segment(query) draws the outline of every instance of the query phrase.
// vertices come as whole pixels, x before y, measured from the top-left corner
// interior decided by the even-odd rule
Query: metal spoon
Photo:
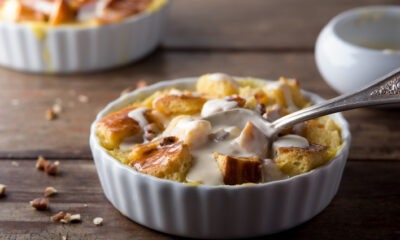
[[[378,79],[372,84],[362,89],[349,94],[342,95],[337,97],[295,112],[285,116],[271,123],[262,118],[259,114],[253,111],[241,108],[231,110],[214,114],[204,118],[203,119],[210,121],[212,125],[228,125],[232,124],[242,129],[249,120],[262,131],[269,139],[273,139],[279,132],[298,123],[326,115],[347,110],[364,107],[400,103],[400,68]]]

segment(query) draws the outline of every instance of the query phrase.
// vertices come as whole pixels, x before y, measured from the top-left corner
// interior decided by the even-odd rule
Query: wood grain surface
[[[201,52],[193,53],[159,50],[139,63],[106,72],[93,74],[64,76],[56,76],[30,75],[0,68],[0,109],[0,133],[10,137],[0,138],[0,158],[36,158],[39,154],[49,158],[75,158],[86,159],[92,157],[88,146],[89,128],[97,113],[109,102],[119,97],[122,90],[128,87],[133,86],[140,80],[144,80],[149,83],[190,76],[196,76],[209,72],[221,71],[240,76],[252,76],[270,79],[276,79],[281,76],[296,77],[304,89],[315,92],[324,97],[329,98],[337,95],[320,77],[316,68],[313,53],[288,53],[228,52]],[[397,125],[397,121],[400,117],[400,111],[396,109],[389,110],[365,109],[359,109],[344,114],[354,129],[351,155],[351,159],[400,159],[400,129]],[[63,111],[57,120],[51,121],[45,120],[45,112],[56,102],[62,100]],[[88,103],[79,102],[79,94],[89,97]],[[20,103],[16,106],[12,105],[15,100]]]
[[[60,175],[54,177],[48,176],[43,172],[35,169],[35,160],[18,160],[19,166],[14,166],[11,160],[2,160],[0,164],[0,177],[8,185],[7,196],[0,199],[0,239],[60,239],[62,235],[68,235],[70,239],[172,239],[176,237],[163,234],[147,229],[129,220],[120,214],[106,199],[99,184],[95,168],[91,160],[60,160]],[[398,239],[400,235],[399,227],[400,217],[400,179],[398,175],[400,168],[400,162],[396,161],[362,161],[350,161],[347,165],[338,194],[326,210],[310,221],[289,231],[271,236],[267,239]],[[43,196],[44,189],[48,186],[54,186],[60,193],[50,198],[50,210],[42,212],[30,208],[29,201],[35,198]],[[82,217],[82,223],[77,223],[65,225],[51,221],[49,217],[59,211],[64,211],[72,213],[80,213]],[[95,226],[91,221],[96,217],[104,218],[104,226]]]
[[[173,0],[168,20],[168,29],[160,48],[139,62],[108,71],[88,74],[58,75],[44,75],[24,73],[0,68],[0,184],[8,184],[7,195],[0,199],[0,239],[59,239],[67,235],[69,239],[174,239],[178,238],[145,228],[127,219],[111,206],[104,196],[97,176],[88,144],[89,128],[97,113],[108,103],[118,97],[123,89],[134,86],[142,79],[150,84],[171,79],[200,75],[209,72],[226,72],[233,75],[275,79],[281,76],[296,77],[304,89],[315,92],[326,98],[338,96],[321,78],[315,64],[313,49],[318,32],[334,16],[344,10],[364,5],[398,4],[398,0],[327,0],[323,1],[313,0]],[[269,239],[400,239],[400,181],[398,177],[400,170],[400,109],[360,109],[343,113],[350,124],[353,137],[350,156],[338,194],[328,208],[309,222],[288,231],[267,237]],[[47,185],[59,189],[59,194],[51,198],[50,211],[38,212],[29,207],[29,201],[42,195]],[[38,154],[61,162],[59,176],[50,177],[34,168]],[[49,216],[59,210],[80,213],[83,219],[82,223],[64,225],[51,222]],[[64,109],[54,121],[47,121],[44,113],[56,103]],[[104,225],[97,227],[91,221],[96,217],[104,217]],[[79,101],[81,95],[88,97],[88,102]]]
[[[314,49],[314,43],[320,30],[331,18],[341,12],[352,8],[370,5],[378,5],[399,4],[398,0],[300,0],[185,0],[174,0],[172,4],[168,32],[163,45],[170,48],[185,49],[189,50],[195,48],[204,49],[234,49],[239,50],[248,49],[278,51],[287,50],[306,51]]]

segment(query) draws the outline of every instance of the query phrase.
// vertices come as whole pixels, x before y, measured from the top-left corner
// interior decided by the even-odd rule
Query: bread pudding
[[[238,78],[221,73],[205,74],[198,79],[195,89],[186,89],[170,88],[158,91],[120,110],[103,117],[96,123],[96,134],[100,144],[111,155],[122,163],[141,173],[193,185],[201,184],[208,185],[233,185],[269,182],[288,178],[308,172],[329,162],[342,146],[341,129],[331,117],[323,117],[298,124],[281,132],[272,144],[272,150],[268,152],[268,138],[250,120],[243,126],[232,124],[215,124],[207,120],[207,116],[237,108],[245,108],[256,112],[267,121],[271,122],[281,117],[310,105],[309,100],[302,94],[298,80],[283,78],[270,82],[252,78]]]
[[[150,11],[154,11],[160,8],[165,2],[165,0],[68,0],[0,0],[0,19],[13,22],[34,22],[47,24],[53,26],[68,24],[105,24],[118,22],[126,18],[142,12]]]

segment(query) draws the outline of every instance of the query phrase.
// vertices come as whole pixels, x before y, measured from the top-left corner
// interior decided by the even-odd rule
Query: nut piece
[[[40,170],[43,170],[45,168],[45,164],[49,161],[47,161],[41,156],[39,156],[37,161],[36,164],[36,168]]]
[[[46,119],[50,121],[55,119],[57,116],[57,115],[52,108],[48,109],[47,108],[46,115]]]
[[[62,223],[67,223],[71,222],[71,214],[70,213],[66,213],[64,216],[64,218],[59,221]]]
[[[99,217],[96,217],[93,221],[93,223],[97,226],[98,226],[102,225],[103,221],[103,218]]]
[[[56,175],[58,172],[58,166],[57,162],[55,163],[53,163],[49,161],[45,164],[45,172],[49,175]]]
[[[89,101],[89,97],[85,95],[79,95],[78,98],[79,101],[83,103],[88,103]]]
[[[59,221],[63,219],[64,217],[64,212],[61,211],[56,214],[52,216],[51,215],[51,220],[54,221]]]
[[[129,87],[125,89],[120,93],[120,96],[123,96],[133,91],[134,90],[136,89],[133,87]]]
[[[5,193],[7,186],[2,184],[0,184],[0,197],[5,195]]]
[[[70,222],[80,222],[81,220],[81,215],[79,214],[74,214],[70,216]]]
[[[31,206],[37,210],[47,210],[49,206],[49,202],[50,203],[48,199],[46,198],[37,198],[31,201],[30,202]]]
[[[62,106],[60,105],[61,104],[55,103],[52,108],[53,112],[57,114],[60,114],[62,111]]]
[[[46,197],[57,194],[58,191],[53,187],[47,187],[45,190],[45,195]]]
[[[160,131],[156,123],[150,123],[144,127],[144,138],[149,141],[150,141],[155,138]]]
[[[246,105],[246,101],[245,99],[240,97],[236,95],[231,95],[233,96],[229,96],[225,98],[225,100],[230,101],[237,102],[237,106],[242,107],[244,107],[245,103]]]
[[[58,172],[59,161],[57,161],[53,163],[49,161],[45,160],[46,159],[41,156],[39,156],[36,164],[36,168],[40,170],[42,170],[44,169],[47,174],[52,175],[56,175]]]
[[[14,161],[11,162],[12,166],[17,167],[21,166],[20,165],[18,162]]]
[[[143,80],[141,80],[137,83],[136,88],[138,89],[143,88],[148,86],[147,82]]]

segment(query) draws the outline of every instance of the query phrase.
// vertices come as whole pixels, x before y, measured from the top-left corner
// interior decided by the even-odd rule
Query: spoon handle
[[[332,99],[295,112],[285,116],[273,122],[272,124],[278,131],[292,126],[295,124],[329,114],[357,108],[387,104],[400,103],[400,68],[378,79],[372,84],[362,89],[349,94],[342,95]]]

